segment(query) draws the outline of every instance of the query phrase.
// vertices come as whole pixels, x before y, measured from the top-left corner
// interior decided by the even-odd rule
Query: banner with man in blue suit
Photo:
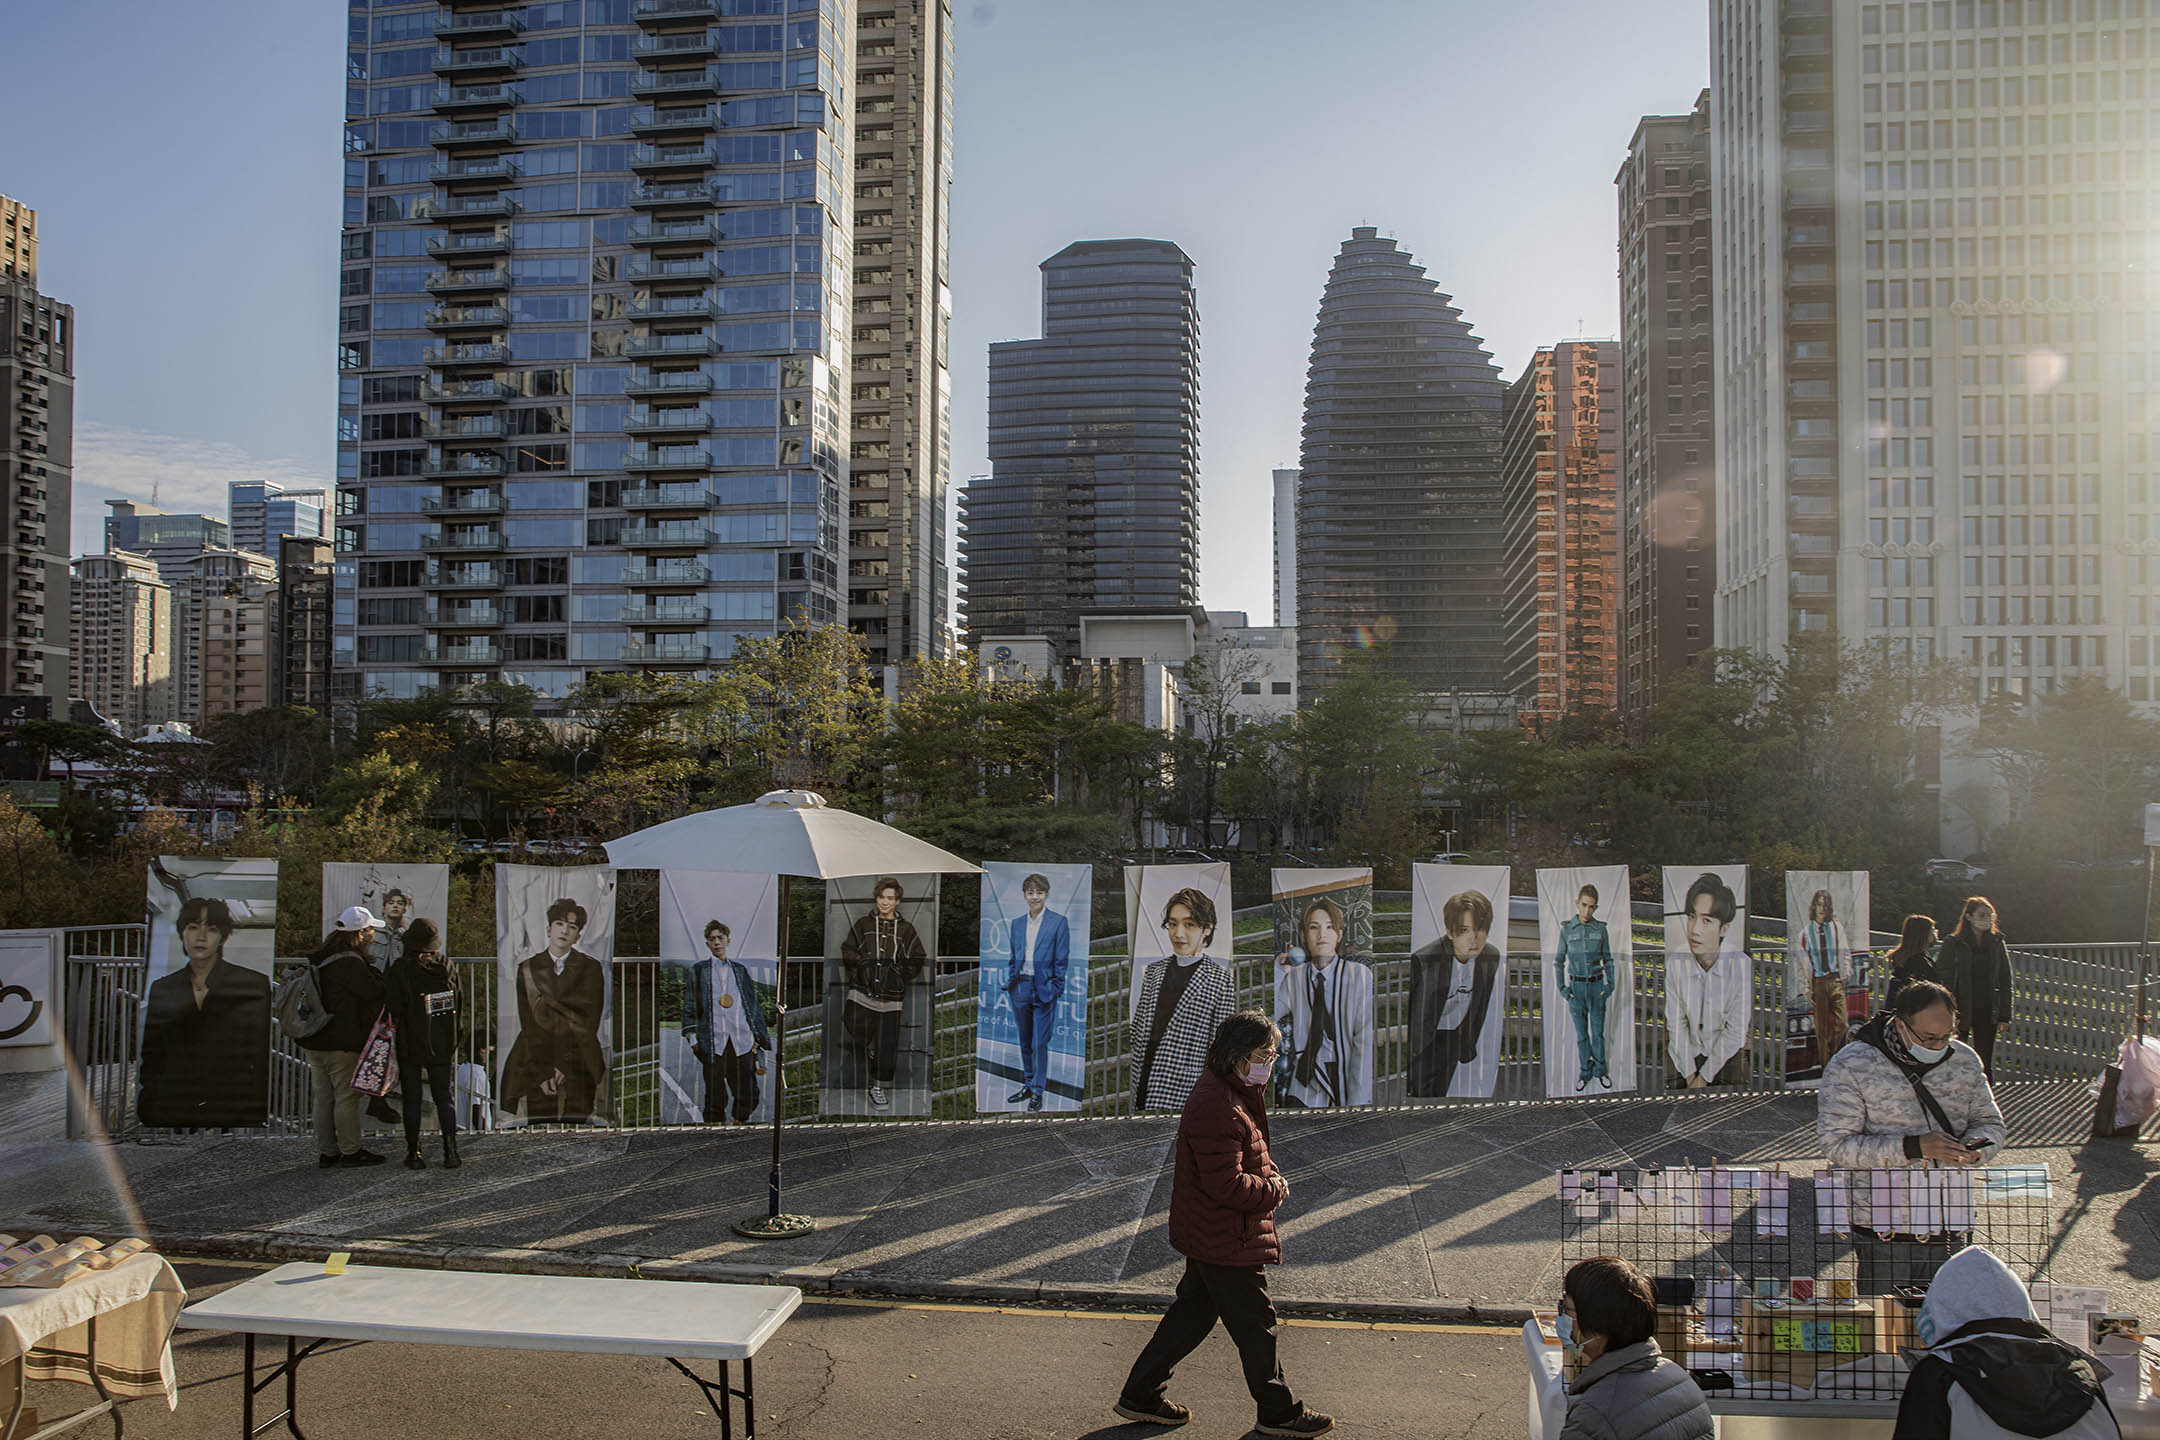
[[[1077,1111],[1084,1081],[1088,943],[1090,931],[1092,871],[1087,865],[986,864],[981,919],[977,1076],[977,1108],[979,1113]]]

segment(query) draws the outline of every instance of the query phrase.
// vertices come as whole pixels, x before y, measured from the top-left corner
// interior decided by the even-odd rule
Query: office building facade
[[[1538,350],[1505,395],[1502,478],[1506,576],[1506,690],[1515,697],[1521,722],[1541,729],[1572,713],[1615,709],[1619,699],[1619,345],[1610,341],[1574,341]]]
[[[150,557],[119,552],[79,557],[73,562],[71,592],[71,696],[88,702],[103,718],[119,724],[123,737],[133,739],[147,726],[172,719],[172,592]]]
[[[168,584],[177,584],[193,573],[195,559],[207,550],[232,548],[228,522],[200,513],[168,513],[141,502],[111,498],[103,528],[106,552],[126,552],[151,558]]]
[[[276,611],[277,568],[268,557],[231,548],[207,548],[195,556],[171,582],[173,601],[173,718],[194,726],[213,713],[258,708],[269,703],[267,661]]]
[[[1273,616],[1276,627],[1295,627],[1297,612],[1297,535],[1296,526],[1299,470],[1293,469],[1275,469],[1272,474],[1273,564]]]
[[[1709,93],[1704,91],[1691,114],[1643,117],[1615,180],[1618,201],[1621,309],[1621,544],[1620,700],[1623,711],[1637,716],[1657,702],[1672,677],[1690,670],[1712,641],[1715,590],[1714,380],[1711,347],[1711,241]]]
[[[328,491],[290,489],[268,482],[230,482],[228,489],[228,523],[231,546],[274,557],[280,553],[280,541],[287,535],[309,539],[327,538],[330,497]]]
[[[11,521],[0,535],[0,595],[5,595],[6,615],[0,626],[0,683],[13,696],[46,696],[62,714],[69,695],[69,568],[72,498],[72,443],[75,336],[73,307],[40,292],[36,283],[38,235],[36,211],[0,196],[0,244],[13,244],[13,251],[0,249],[0,307],[0,486],[5,489]]]
[[[277,575],[277,609],[274,628],[278,650],[274,662],[270,703],[309,708],[327,716],[330,712],[330,692],[334,582],[333,548],[328,539],[287,536],[280,541]]]
[[[0,280],[14,279],[33,283],[37,280],[38,258],[37,211],[5,195],[0,195]]]
[[[872,668],[950,653],[952,635],[949,527],[951,386],[947,351],[951,304],[947,244],[952,163],[952,13],[950,0],[857,0],[854,101],[854,258],[847,612]]]
[[[346,134],[333,678],[345,699],[515,681],[557,700],[594,671],[653,668],[699,674],[732,655],[737,636],[843,619],[853,163],[847,109],[857,24],[850,0],[715,0],[609,0],[517,7],[353,4]]]
[[[1382,643],[1397,674],[1426,696],[1501,690],[1505,678],[1499,472],[1502,384],[1492,359],[1460,311],[1411,255],[1370,227],[1358,227],[1340,249],[1328,279],[1316,321],[1304,412],[1297,524],[1299,692],[1310,703],[1348,652]]]
[[[1042,263],[1042,338],[990,346],[988,443],[993,473],[970,484],[963,506],[963,574],[970,649],[988,635],[1047,635],[1064,659],[1078,654],[1080,616],[1101,611],[1179,613],[1198,606],[1198,405],[1199,323],[1192,261],[1178,246],[1158,239],[1079,241]]]

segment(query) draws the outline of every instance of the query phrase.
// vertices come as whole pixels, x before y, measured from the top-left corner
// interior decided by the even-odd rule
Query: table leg
[[[720,1401],[722,1428],[722,1440],[732,1440],[732,1422],[731,1415],[733,1407],[732,1398],[733,1392],[730,1382],[728,1361],[720,1360],[717,1365],[721,1396]]]
[[[721,1423],[721,1440],[733,1440],[733,1399],[738,1397],[744,1402],[744,1424],[747,1440],[755,1440],[755,1418],[754,1385],[751,1359],[743,1360],[744,1384],[739,1390],[733,1386],[728,1361],[717,1361],[717,1381],[707,1380],[677,1359],[669,1357],[667,1362],[698,1386]]]
[[[326,1342],[318,1338],[302,1348],[295,1337],[287,1337],[287,1353],[285,1359],[260,1380],[256,1379],[255,1352],[255,1334],[244,1333],[243,1416],[243,1440],[250,1440],[281,1423],[296,1440],[306,1440],[297,1423],[297,1373],[299,1363]],[[255,1419],[255,1396],[283,1376],[286,1408],[258,1424]]]
[[[10,1363],[14,1387],[14,1400],[5,1423],[0,1425],[0,1440],[15,1440],[17,1430],[26,1406],[27,1381],[26,1364],[26,1355],[18,1354]]]
[[[743,1362],[744,1386],[740,1393],[744,1403],[746,1440],[755,1440],[756,1429],[754,1390],[753,1361],[750,1357],[746,1356]]]

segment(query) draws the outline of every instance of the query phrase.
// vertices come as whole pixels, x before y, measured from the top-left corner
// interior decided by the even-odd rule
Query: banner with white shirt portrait
[[[826,974],[821,1110],[824,1114],[876,1118],[928,1115],[930,1108],[934,967],[939,932],[938,911],[941,876],[926,873],[852,877],[826,882],[825,940]]]
[[[1628,1093],[1636,1088],[1635,982],[1628,870],[1625,866],[1544,868],[1536,871],[1544,1047],[1543,1068],[1548,1096]]]
[[[498,864],[495,869],[498,922],[498,1052],[502,1058],[496,1101],[501,1122],[581,1126],[614,1123],[612,995],[616,873],[608,866],[535,866]]]
[[[1787,955],[1783,1039],[1784,1073],[1787,1087],[1813,1089],[1819,1084],[1823,1067],[1871,1012],[1871,883],[1868,871],[1788,871],[1786,878]]]
[[[1371,966],[1373,921],[1372,871],[1360,869],[1276,869],[1271,872],[1275,950],[1275,1019],[1283,1035],[1273,1077],[1272,1100],[1284,1108],[1326,1108],[1374,1104],[1375,1056],[1375,977]]]
[[[251,1127],[266,1124],[269,1102],[271,1001],[279,861],[266,858],[241,859],[159,856],[150,859],[147,890],[146,995],[141,1012],[137,1114],[143,1126],[181,1128]]]
[[[1085,1086],[1088,960],[1092,910],[1092,866],[993,862],[983,865],[980,920],[976,1095],[978,1114],[1077,1112]]]
[[[1411,945],[1403,1098],[1416,1101],[1457,1097],[1490,1098],[1496,1087],[1507,971],[1510,869],[1505,866],[1419,864],[1412,866]]]
[[[1134,1111],[1180,1112],[1205,1064],[1206,1052],[1218,1027],[1236,1008],[1232,969],[1234,927],[1229,865],[1215,864],[1131,866],[1124,870],[1127,932],[1133,944],[1128,1036]]]
[[[435,925],[445,954],[456,954],[448,939],[449,867],[444,864],[413,864],[362,862],[325,862],[322,866],[321,909],[323,933],[333,928],[338,915],[349,906],[362,905],[382,921],[370,948],[370,962],[378,972],[385,972],[403,953],[403,935],[412,920],[425,918]]]
[[[1746,864],[1663,867],[1666,1043],[1664,1061],[1665,1088],[1673,1090],[1744,1085],[1750,1073],[1749,1041],[1753,1015],[1753,966],[1748,952],[1748,872]]]
[[[770,1122],[779,1069],[775,1062],[778,878],[773,875],[664,869],[659,880],[660,1008],[654,1052],[660,1124],[752,1125]]]

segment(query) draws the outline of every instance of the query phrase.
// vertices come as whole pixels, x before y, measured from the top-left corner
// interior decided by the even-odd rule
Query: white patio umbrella
[[[828,806],[822,796],[802,789],[768,792],[750,803],[683,816],[604,844],[610,861],[616,869],[691,869],[779,876],[779,950],[772,1147],[767,1214],[736,1223],[736,1232],[756,1239],[799,1234],[815,1228],[811,1218],[781,1213],[781,1137],[785,1095],[786,1018],[784,968],[788,954],[788,882],[798,876],[822,881],[855,876],[934,872],[980,874],[980,868],[942,849],[882,823]]]

